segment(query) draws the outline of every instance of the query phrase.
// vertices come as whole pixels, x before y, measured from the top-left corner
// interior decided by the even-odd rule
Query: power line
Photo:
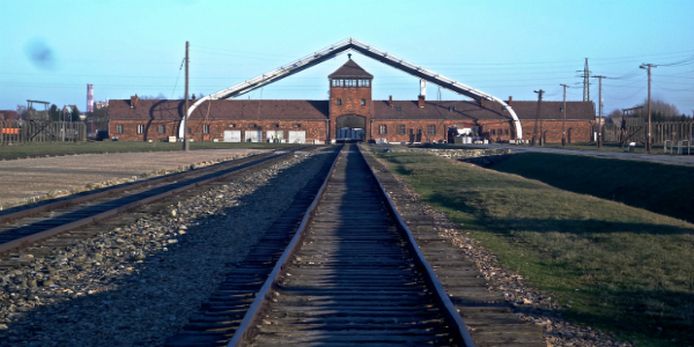
[[[664,64],[659,64],[656,66],[667,67],[683,66],[688,65],[694,63],[694,56],[693,56],[686,59],[676,62]]]
[[[174,86],[171,92],[171,97],[174,98],[175,98],[175,90],[177,86],[181,73],[182,70],[186,61],[186,58],[184,57],[181,62],[181,64],[178,70],[178,72]]]

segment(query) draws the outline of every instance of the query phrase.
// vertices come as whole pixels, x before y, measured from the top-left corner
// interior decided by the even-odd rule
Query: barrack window
[[[436,133],[436,126],[434,125],[428,125],[427,128],[427,134],[430,135],[435,135]]]
[[[401,135],[405,135],[406,133],[406,128],[405,124],[399,124],[398,127],[398,134]]]

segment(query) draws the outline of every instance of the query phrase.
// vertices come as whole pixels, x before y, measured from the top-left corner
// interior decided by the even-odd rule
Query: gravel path
[[[1,258],[0,295],[0,346],[35,346],[158,345],[180,328],[217,286],[224,272],[244,257],[250,245],[254,244],[291,203],[292,198],[317,172],[329,155],[314,153],[294,156],[259,172],[247,173],[230,181],[218,184],[204,192],[153,205],[119,220],[93,227],[103,233],[75,242],[72,246],[59,248],[36,247],[13,256]]]
[[[0,175],[3,179],[3,183],[0,187],[0,209],[49,198],[54,198],[82,191],[130,181],[145,177],[149,177],[187,169],[192,165],[202,166],[224,160],[235,159],[256,153],[264,152],[264,150],[235,149],[199,150],[187,152],[155,152],[133,153],[89,154],[41,158],[35,158],[0,161]]]

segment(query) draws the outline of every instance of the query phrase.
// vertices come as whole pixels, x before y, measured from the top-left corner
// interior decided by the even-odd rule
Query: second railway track
[[[256,168],[305,148],[295,147],[284,151],[275,151],[231,161],[224,162],[201,169],[172,174],[143,181],[106,188],[92,192],[88,192],[65,198],[25,207],[15,208],[0,214],[0,253],[15,250],[56,235],[118,214],[144,204],[151,203],[180,192],[197,187],[248,169]]]
[[[277,228],[252,253],[245,263],[230,272],[220,288],[181,332],[168,340],[168,345],[356,345],[472,345],[472,341],[461,318],[418,248],[411,235],[368,167],[356,145],[351,145],[342,151],[314,201],[300,203],[307,211],[295,234],[289,229],[299,221],[287,222],[284,228]]]

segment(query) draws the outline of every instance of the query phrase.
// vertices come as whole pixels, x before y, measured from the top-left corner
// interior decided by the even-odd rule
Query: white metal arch
[[[237,84],[201,98],[194,102],[187,111],[179,126],[179,138],[182,138],[185,127],[185,120],[191,116],[197,107],[207,101],[219,100],[239,96],[292,75],[330,59],[350,49],[354,50],[366,56],[410,74],[460,94],[475,99],[480,105],[483,99],[499,105],[507,112],[509,117],[513,122],[516,136],[516,140],[522,140],[523,133],[520,121],[515,112],[507,103],[496,97],[418,66],[412,64],[351,38],[349,38],[298,60],[257,77]]]

